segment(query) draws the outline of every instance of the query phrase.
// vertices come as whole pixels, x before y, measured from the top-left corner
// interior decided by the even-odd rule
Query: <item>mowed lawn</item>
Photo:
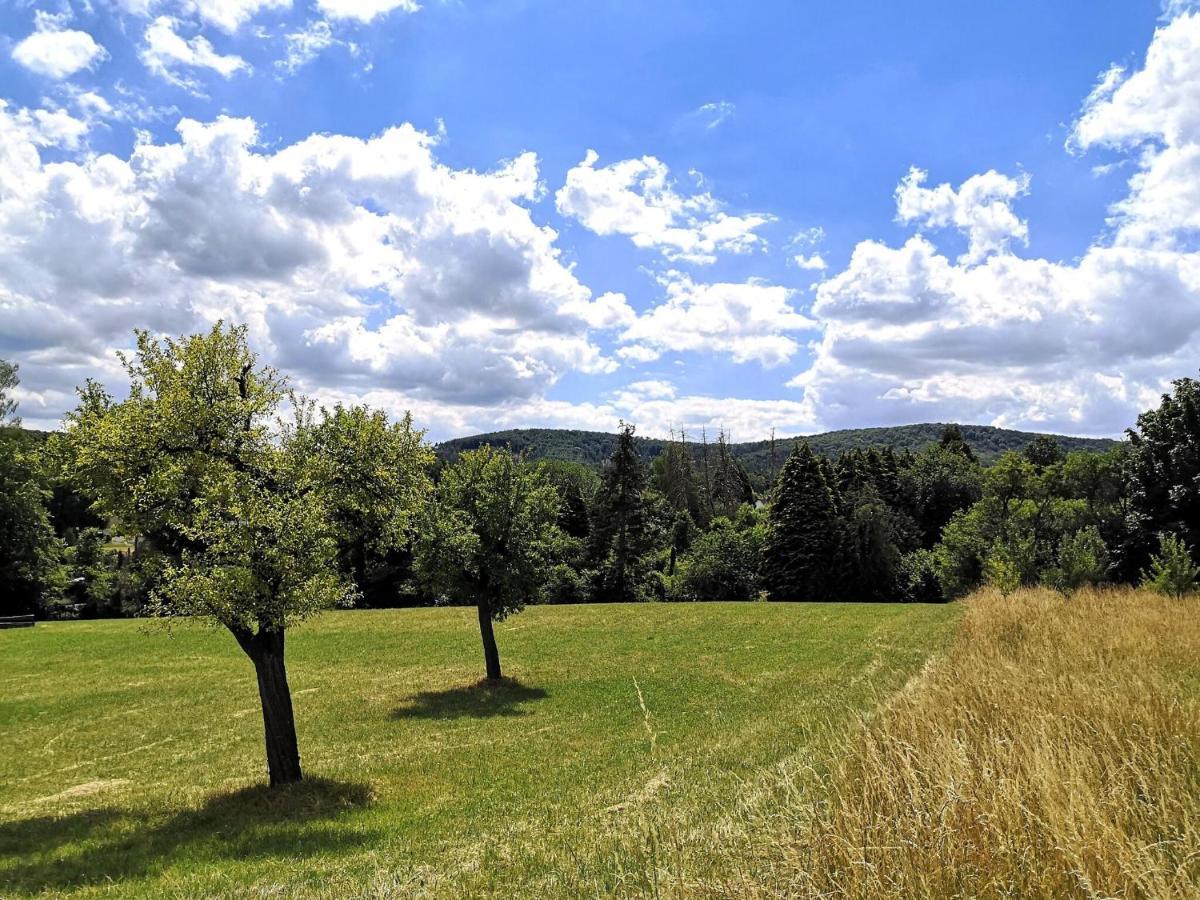
[[[949,636],[958,613],[954,605],[750,604],[612,605],[531,608],[496,628],[509,685],[491,691],[477,686],[483,666],[473,608],[334,612],[298,628],[289,635],[288,662],[307,786],[279,795],[266,790],[260,714],[253,669],[226,632],[199,626],[125,621],[51,623],[0,633],[0,897],[39,892],[171,896],[214,895],[553,895],[654,892],[656,872],[672,870],[671,848],[655,843],[656,822],[671,821],[671,833],[714,832],[777,766],[801,761],[820,772],[854,718],[900,687]]]

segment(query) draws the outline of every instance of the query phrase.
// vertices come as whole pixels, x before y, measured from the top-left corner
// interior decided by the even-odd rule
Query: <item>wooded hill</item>
[[[527,451],[533,459],[551,459],[598,465],[610,456],[618,439],[615,433],[562,429],[512,429],[458,438],[439,443],[435,449],[443,459],[452,460],[461,452],[487,444],[498,446],[510,445],[514,451]],[[909,425],[840,430],[800,437],[778,437],[775,442],[775,471],[782,465],[795,440],[806,440],[815,452],[832,458],[848,450],[891,447],[898,452],[906,449],[914,453],[940,439],[946,423],[925,423]],[[1007,451],[1021,451],[1040,434],[980,425],[961,425],[962,434],[980,460],[986,464]],[[745,467],[756,487],[762,487],[769,481],[773,466],[770,440],[730,444],[731,455]],[[1105,451],[1119,442],[1109,439],[1051,435],[1065,452],[1080,450]],[[666,439],[637,437],[636,441],[640,453],[647,462],[660,454],[669,443]],[[687,441],[698,461],[703,451],[698,435],[689,433]],[[708,435],[709,445],[716,445],[717,435]]]

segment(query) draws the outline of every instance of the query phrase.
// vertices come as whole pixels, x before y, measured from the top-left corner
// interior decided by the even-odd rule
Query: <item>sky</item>
[[[253,348],[320,403],[362,403],[413,416],[433,440],[508,427],[614,428],[624,419],[645,435],[724,430],[736,441],[856,427],[948,420],[1083,435],[1118,435],[1178,377],[1195,376],[1200,362],[1200,10],[1180,0],[1009,0],[989,3],[756,0],[73,0],[49,4],[0,0],[0,357],[20,364],[20,413],[29,427],[55,428],[89,376],[119,394],[126,383],[116,353],[131,346],[135,327],[170,336],[206,331],[218,319],[247,326]]]

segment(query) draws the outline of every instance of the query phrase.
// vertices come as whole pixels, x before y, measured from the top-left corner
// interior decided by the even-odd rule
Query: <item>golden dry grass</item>
[[[1083,592],[1068,600],[1045,590],[1026,590],[1006,598],[987,590],[970,598],[953,646],[862,726],[833,772],[827,778],[797,778],[800,767],[781,777],[796,788],[745,810],[742,822],[759,833],[760,852],[744,858],[737,874],[704,884],[676,882],[680,893],[846,897],[1196,897],[1200,891],[1200,604],[1126,589]]]

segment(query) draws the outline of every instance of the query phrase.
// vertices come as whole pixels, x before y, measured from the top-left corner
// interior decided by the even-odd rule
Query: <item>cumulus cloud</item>
[[[247,323],[269,359],[297,375],[301,387],[360,394],[376,389],[432,409],[536,402],[565,371],[610,372],[618,365],[591,340],[590,329],[620,327],[634,318],[623,295],[593,296],[561,260],[554,230],[535,223],[527,204],[540,194],[536,157],[527,153],[486,173],[444,167],[434,156],[436,138],[405,124],[368,139],[320,134],[269,153],[259,148],[256,124],[248,119],[182,120],[176,142],[138,144],[129,159],[103,153],[73,162],[44,163],[36,115],[0,110],[0,356],[18,359],[37,406],[24,410],[30,422],[53,420],[71,403],[70,390],[92,367],[104,373],[113,348],[127,345],[132,324],[174,334],[197,330],[218,317]]]
[[[581,163],[568,171],[565,183],[556,194],[557,209],[561,214],[575,219],[599,235],[624,234],[638,247],[658,250],[667,259],[703,264],[715,262],[718,252],[743,253],[765,246],[756,230],[774,221],[774,217],[763,213],[730,216],[709,193],[680,194],[669,177],[669,167],[650,155],[597,168],[598,154],[590,149]]]
[[[956,191],[948,182],[929,189],[923,186],[928,173],[914,166],[900,183],[895,192],[898,221],[936,229],[954,226],[968,238],[968,249],[962,261],[975,263],[994,253],[1004,252],[1013,240],[1028,244],[1028,225],[1016,216],[1011,207],[1012,200],[1029,192],[1029,177],[1023,174],[1015,178],[1002,175],[993,170],[967,178]]]
[[[806,255],[802,253],[794,256],[792,262],[799,268],[803,270],[821,272],[827,269],[828,265],[823,256],[819,253],[814,253]]]
[[[818,285],[812,312],[823,330],[813,365],[790,381],[828,426],[938,418],[1111,434],[1130,424],[1139,410],[1151,405],[1170,378],[1194,373],[1200,353],[1200,256],[1195,241],[1200,212],[1200,30],[1200,16],[1185,13],[1157,31],[1142,68],[1132,74],[1110,69],[1086,101],[1072,138],[1081,150],[1100,145],[1135,153],[1128,195],[1113,207],[1114,231],[1071,262],[1019,257],[1008,244],[1026,238],[1026,225],[1013,215],[1008,203],[1025,190],[1025,183],[989,172],[966,181],[956,190],[947,185],[924,188],[924,173],[916,169],[902,180],[896,194],[900,220],[932,227],[953,225],[966,232],[972,250],[953,261],[925,236],[915,235],[898,248],[867,240],[856,246],[847,268]]]
[[[407,13],[413,13],[420,9],[419,3],[414,0],[317,0],[317,9],[328,17],[335,19],[348,19],[366,23],[396,10]]]
[[[1194,238],[1200,226],[1200,13],[1184,13],[1156,32],[1141,69],[1131,74],[1116,66],[1107,72],[1090,95],[1071,135],[1070,146],[1085,150],[1096,146],[1142,152],[1137,172],[1131,177],[1129,195],[1114,207],[1112,223],[1117,227],[1115,242],[1136,246],[1173,247]]]
[[[291,9],[292,0],[113,0],[114,5],[126,13],[143,18],[167,10],[213,25],[231,34],[235,32],[263,11]]]
[[[672,271],[658,279],[666,294],[666,300],[645,312],[622,333],[621,340],[634,345],[620,350],[624,357],[647,362],[668,351],[703,351],[727,354],[736,362],[757,362],[768,367],[787,362],[800,347],[790,333],[814,329],[815,323],[791,307],[793,290],[758,280],[736,283],[698,283],[682,273]]]
[[[194,82],[177,72],[180,67],[211,70],[228,79],[238,71],[250,69],[249,64],[237,55],[223,55],[217,52],[207,38],[198,34],[187,40],[176,31],[181,22],[169,16],[160,16],[149,25],[145,32],[141,58],[149,70],[175,84],[191,89],[196,87]]]
[[[29,70],[53,79],[64,79],[82,70],[90,68],[109,56],[104,48],[87,32],[63,28],[66,17],[53,15],[38,10],[36,14],[35,31],[17,44],[12,53],[14,60]]]

